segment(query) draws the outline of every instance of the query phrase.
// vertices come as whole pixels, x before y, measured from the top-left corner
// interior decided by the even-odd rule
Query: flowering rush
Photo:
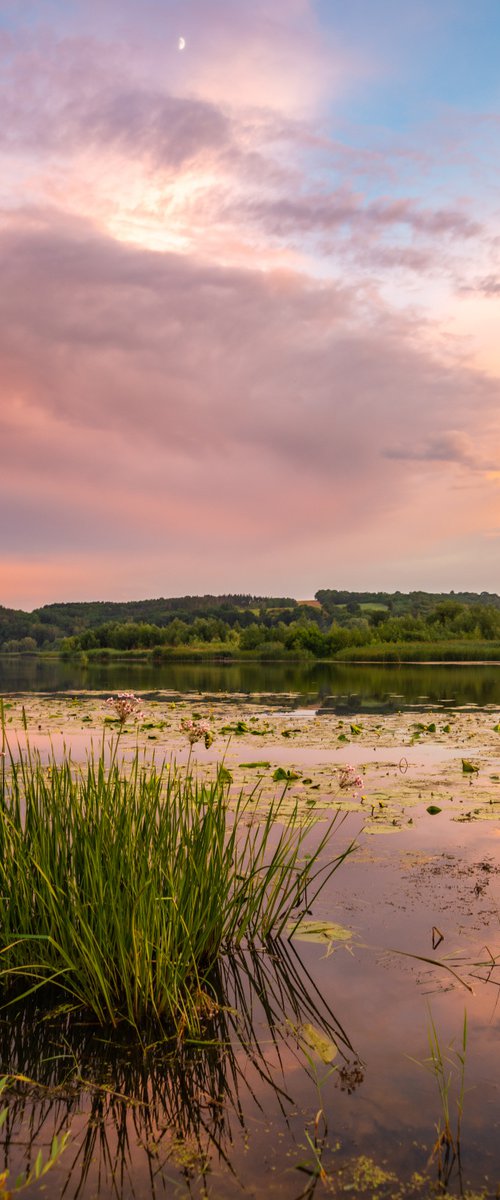
[[[345,790],[353,788],[356,789],[363,787],[363,779],[356,771],[355,767],[351,765],[346,765],[340,769],[338,781],[340,789]]]
[[[106,704],[113,709],[116,717],[123,725],[129,716],[133,716],[138,719],[143,717],[140,700],[131,692],[120,692],[106,699]]]
[[[213,735],[207,723],[187,718],[181,719],[181,729],[187,738],[191,746],[203,739],[206,748],[208,749],[214,740]]]

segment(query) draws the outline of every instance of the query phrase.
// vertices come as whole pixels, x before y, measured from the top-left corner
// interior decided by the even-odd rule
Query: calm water
[[[8,1118],[0,1133],[0,1164],[15,1174],[33,1164],[38,1149],[47,1153],[54,1132],[71,1129],[71,1144],[45,1183],[45,1194],[58,1200],[144,1200],[166,1198],[289,1200],[330,1194],[365,1200],[428,1200],[431,1195],[463,1196],[468,1186],[489,1200],[500,1196],[500,821],[455,821],[449,812],[429,817],[425,798],[412,812],[412,822],[395,833],[362,834],[359,815],[350,814],[338,837],[344,844],[359,834],[359,850],[334,876],[315,906],[315,918],[347,927],[351,939],[330,945],[291,941],[223,963],[214,987],[225,1002],[206,1047],[151,1044],[139,1049],[127,1030],[98,1031],[81,1018],[26,1006],[0,1014],[0,1074],[22,1074],[41,1086],[18,1088],[10,1098]],[[0,661],[0,690],[52,692],[133,690],[155,693],[261,694],[283,708],[309,706],[338,712],[391,711],[406,707],[500,705],[500,668],[489,666],[378,667],[272,664],[95,665],[91,668],[6,657]],[[459,1054],[465,1011],[469,1027],[460,1161],[433,1152],[442,1111],[437,1074],[429,1060],[429,1028],[433,1021],[446,1062],[452,1128],[455,1134],[460,1078]],[[302,1043],[296,1032],[310,1025],[335,1044],[336,1056],[328,1065]],[[23,1193],[32,1200],[41,1193],[38,1183]],[[429,1178],[423,1189],[415,1181],[414,1172]]]
[[[214,698],[223,694],[263,694],[269,703],[269,696],[288,696],[290,705],[309,704],[340,712],[373,711],[393,711],[405,707],[434,707],[439,704],[500,706],[500,665],[445,665],[385,666],[334,664],[268,663],[245,662],[233,664],[201,663],[173,663],[160,666],[131,662],[94,664],[84,667],[71,663],[0,655],[0,692],[43,692],[93,690],[108,693],[115,690],[134,690],[142,692],[207,693]]]
[[[475,966],[498,948],[499,873],[492,855],[492,829],[441,823],[436,854],[436,825],[424,814],[411,833],[377,838],[375,863],[350,858],[318,907],[318,917],[348,923],[354,938],[336,948],[297,942],[275,944],[267,954],[240,953],[232,963],[224,963],[215,984],[226,1003],[206,1048],[152,1044],[143,1051],[124,1030],[103,1032],[61,1013],[22,1009],[0,1018],[1,1071],[20,1073],[42,1085],[11,1100],[8,1121],[1,1133],[5,1159],[13,1171],[24,1169],[42,1146],[46,1153],[54,1133],[70,1127],[72,1143],[47,1181],[46,1195],[85,1200],[146,1200],[151,1196],[227,1200],[239,1196],[298,1200],[315,1180],[318,1153],[329,1182],[326,1194],[375,1200],[428,1200],[444,1182],[452,1196],[462,1195],[462,1182],[493,1200],[500,1177],[498,970],[491,965]],[[433,1020],[445,1059],[454,1132],[460,1082],[459,1053],[465,1012],[469,1023],[461,1165],[441,1163],[433,1152],[441,1111],[438,1080],[429,1066],[428,1030]],[[336,1056],[329,1065],[298,1043],[296,1030],[308,1024],[336,1044]],[[443,961],[457,969],[473,990],[463,987],[443,968],[432,967],[432,928],[438,926],[444,937]],[[414,1171],[429,1177],[424,1190],[411,1186]],[[389,1177],[374,1191],[374,1168]],[[417,873],[408,873],[408,856],[420,858]],[[409,949],[423,960],[404,957]],[[85,1079],[83,1091],[72,1081]],[[38,1185],[26,1193],[34,1200]]]

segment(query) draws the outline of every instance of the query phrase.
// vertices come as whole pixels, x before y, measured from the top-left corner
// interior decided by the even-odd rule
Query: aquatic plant
[[[460,1048],[448,1047],[448,1052],[443,1051],[434,1020],[430,1014],[428,1028],[429,1058],[419,1065],[423,1065],[435,1078],[438,1088],[440,1104],[440,1116],[436,1124],[437,1137],[429,1161],[436,1160],[440,1190],[447,1191],[453,1171],[456,1167],[462,1195],[461,1132],[465,1092],[465,1077],[467,1042],[467,1014],[464,1010],[464,1016]],[[452,1116],[450,1100],[455,1071],[458,1067],[458,1074],[455,1100],[456,1110],[456,1120]]]
[[[206,749],[209,749],[214,740],[214,735],[207,723],[194,718],[182,718],[180,725],[181,731],[186,736],[189,743],[189,752],[186,769],[188,774],[190,770],[193,748],[197,742],[203,739]],[[230,782],[225,775],[224,782]],[[221,767],[221,771],[225,771],[225,767]]]
[[[114,710],[115,716],[122,726],[130,715],[140,719],[143,715],[139,698],[132,692],[119,692],[105,700],[106,704]]]
[[[179,1033],[198,1033],[216,1003],[210,976],[221,953],[241,944],[278,936],[300,919],[304,895],[309,908],[322,886],[353,849],[352,843],[332,857],[330,846],[333,830],[343,821],[337,812],[321,837],[310,840],[314,817],[299,818],[298,809],[285,812],[284,793],[260,817],[255,810],[255,792],[239,795],[230,806],[227,773],[218,769],[212,782],[200,782],[192,772],[182,773],[173,766],[148,760],[136,750],[131,761],[117,760],[115,743],[90,755],[85,766],[76,766],[67,751],[58,763],[53,755],[47,768],[29,746],[15,757],[7,746],[9,761],[0,801],[0,978],[6,1003],[17,993],[26,996],[50,982],[74,1005],[88,1007],[102,1024],[126,1019],[136,1027],[151,1016]]]
[[[206,722],[196,721],[195,719],[183,718],[181,721],[181,730],[187,738],[191,747],[202,739],[207,749],[213,744],[214,736],[209,726]]]
[[[339,769],[338,778],[338,785],[341,790],[347,790],[352,788],[357,789],[363,787],[363,780],[362,776],[358,774],[355,767],[349,764]]]
[[[10,1200],[44,1177],[53,1166],[57,1163],[67,1144],[70,1136],[69,1131],[60,1135],[54,1134],[52,1138],[48,1156],[45,1160],[41,1150],[37,1154],[32,1167],[24,1172],[19,1173],[14,1181],[10,1181],[10,1170],[6,1169],[0,1172],[0,1200]],[[0,1130],[5,1123],[9,1114],[9,1108],[7,1104],[0,1112]],[[2,1077],[0,1081],[0,1096],[2,1096],[9,1083],[8,1077]]]

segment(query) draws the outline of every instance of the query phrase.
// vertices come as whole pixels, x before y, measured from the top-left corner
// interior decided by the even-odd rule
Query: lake
[[[49,1148],[53,1133],[70,1128],[71,1143],[46,1179],[46,1195],[86,1200],[189,1196],[227,1200],[235,1196],[292,1200],[322,1194],[380,1200],[427,1200],[432,1194],[496,1198],[500,1179],[498,1080],[500,1073],[500,733],[500,667],[401,667],[175,664],[159,669],[139,664],[99,665],[82,672],[68,664],[4,658],[1,667],[9,739],[22,738],[23,709],[42,758],[70,746],[78,762],[103,735],[106,695],[118,689],[141,691],[146,721],[137,730],[131,722],[120,737],[125,758],[138,740],[146,756],[187,761],[179,722],[195,712],[210,722],[216,739],[211,747],[195,746],[196,770],[208,778],[222,756],[233,777],[232,789],[255,789],[255,817],[279,788],[289,809],[317,812],[319,834],[337,807],[344,822],[334,834],[335,853],[355,837],[359,848],[334,875],[293,938],[223,960],[214,986],[223,1001],[206,1046],[135,1042],[126,1028],[98,1031],[84,1015],[65,1012],[57,998],[41,1009],[34,1000],[0,1014],[1,1071],[35,1081],[14,1087],[1,1135],[5,1163],[16,1174]],[[352,762],[364,777],[362,787],[346,793],[339,790],[339,771]],[[439,1141],[448,1104],[451,1142]],[[290,783],[274,781],[278,769],[292,772]],[[462,1068],[464,1072],[463,1117],[459,1126]],[[24,1193],[35,1199],[38,1183]],[[461,1043],[467,1014],[466,1050]]]
[[[334,711],[394,711],[405,706],[480,705],[500,705],[500,665],[485,664],[380,666],[354,664],[282,662],[260,663],[253,661],[226,664],[209,662],[175,662],[158,666],[147,663],[129,661],[91,664],[85,667],[78,664],[28,656],[0,655],[0,692],[51,692],[135,690],[148,693],[207,694],[216,697],[222,694],[262,695],[267,702],[269,696],[289,696],[291,704],[330,705]]]

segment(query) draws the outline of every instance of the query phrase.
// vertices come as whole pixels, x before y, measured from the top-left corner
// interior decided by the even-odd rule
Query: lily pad
[[[462,773],[476,773],[479,771],[479,767],[468,759],[462,759]]]
[[[242,735],[246,733],[254,733],[254,730],[250,730],[246,722],[242,720],[239,720],[234,723],[225,725],[221,728],[220,733],[223,734],[233,733],[237,735]]]
[[[332,1062],[338,1053],[338,1048],[335,1042],[320,1031],[310,1023],[305,1023],[296,1028],[296,1033],[298,1038],[317,1054],[323,1063],[327,1064]]]
[[[352,931],[336,923],[309,919],[310,920],[302,920],[298,926],[294,929],[292,936],[298,940],[330,945],[333,942],[346,942],[352,939]]]

